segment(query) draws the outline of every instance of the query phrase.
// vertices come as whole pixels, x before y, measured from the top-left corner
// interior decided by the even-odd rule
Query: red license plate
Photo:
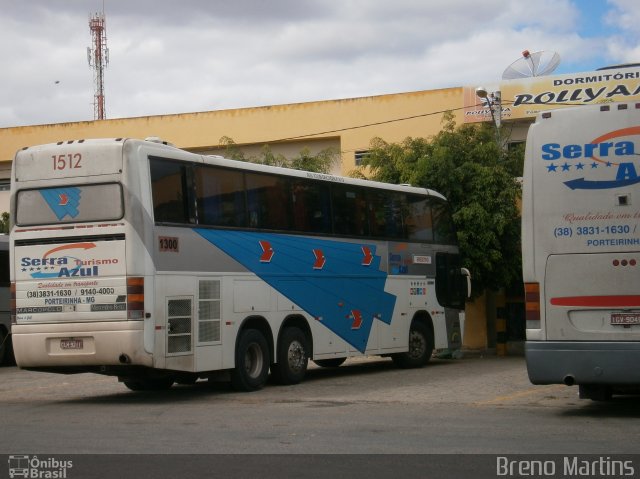
[[[60,342],[60,348],[63,350],[78,350],[83,349],[83,339],[61,339]]]
[[[611,325],[631,325],[640,324],[640,313],[611,313]]]

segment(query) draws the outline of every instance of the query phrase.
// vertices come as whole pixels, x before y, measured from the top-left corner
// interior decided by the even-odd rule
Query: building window
[[[368,157],[370,154],[370,150],[357,150],[354,155],[355,157],[355,166],[361,166],[364,159]]]
[[[513,151],[517,148],[522,147],[524,147],[525,143],[525,141],[510,141],[509,143],[508,141],[507,147],[509,152]]]

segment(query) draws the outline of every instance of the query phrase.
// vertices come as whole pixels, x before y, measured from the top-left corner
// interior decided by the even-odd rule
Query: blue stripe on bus
[[[397,296],[384,292],[387,274],[380,270],[380,256],[375,256],[376,250],[375,245],[266,233],[203,229],[195,229],[197,233],[230,256],[331,330],[360,352],[365,352],[374,318],[390,324]],[[366,247],[373,257],[367,257]]]

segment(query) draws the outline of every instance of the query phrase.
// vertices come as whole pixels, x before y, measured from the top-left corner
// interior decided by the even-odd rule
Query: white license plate
[[[611,325],[631,325],[640,324],[640,313],[611,313]]]
[[[60,348],[63,350],[78,350],[83,349],[83,339],[61,339],[60,342]]]

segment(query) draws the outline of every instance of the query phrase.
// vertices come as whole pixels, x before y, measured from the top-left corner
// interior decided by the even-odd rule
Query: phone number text
[[[629,225],[610,225],[608,226],[586,226],[570,227],[566,226],[554,228],[553,233],[556,238],[565,237],[573,237],[574,234],[578,236],[617,235],[615,234],[621,235],[635,233],[637,228]]]

